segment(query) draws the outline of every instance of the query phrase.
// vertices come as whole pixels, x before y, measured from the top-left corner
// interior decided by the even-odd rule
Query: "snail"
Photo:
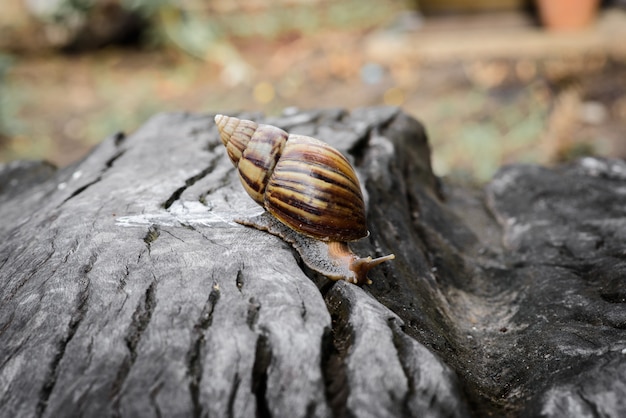
[[[393,254],[373,259],[369,257],[361,258],[351,251],[347,243],[368,236],[364,200],[356,173],[348,161],[340,152],[324,142],[314,138],[301,135],[289,134],[281,128],[218,114],[215,118],[221,140],[231,161],[237,169],[243,187],[253,200],[267,210],[263,214],[249,219],[237,219],[236,222],[259,229],[280,237],[294,246],[308,267],[334,280],[344,280],[356,284],[372,284],[367,277],[367,271],[381,263],[396,258]]]

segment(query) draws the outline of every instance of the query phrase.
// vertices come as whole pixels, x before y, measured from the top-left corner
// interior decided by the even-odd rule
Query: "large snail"
[[[350,251],[347,242],[366,237],[369,233],[367,229],[364,200],[356,174],[349,162],[340,152],[322,141],[306,136],[290,134],[279,128],[218,114],[215,119],[221,139],[227,150],[228,156],[237,168],[242,185],[251,198],[267,210],[262,215],[237,222],[277,235],[293,245],[300,254],[305,264],[314,270],[334,280],[342,279],[355,284],[371,284],[366,274],[370,269],[383,262],[395,258],[393,254],[374,259],[370,257],[360,258]]]

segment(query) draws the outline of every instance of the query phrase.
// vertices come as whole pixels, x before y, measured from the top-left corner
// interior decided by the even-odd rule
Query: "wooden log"
[[[360,287],[344,282],[333,282],[307,269],[292,248],[275,236],[234,223],[233,219],[261,211],[244,192],[218,138],[212,115],[173,113],[157,115],[135,133],[109,137],[83,160],[59,171],[44,163],[18,162],[0,166],[0,415],[21,417],[96,416],[370,417],[565,416],[619,416],[626,413],[626,333],[626,254],[626,165],[623,161],[588,158],[553,169],[522,165],[503,168],[484,189],[462,188],[440,180],[431,172],[428,141],[420,124],[395,108],[365,108],[350,113],[340,110],[297,112],[272,119],[253,114],[239,115],[327,141],[352,159],[366,191],[370,236],[352,246],[359,255],[396,254],[396,259],[371,271],[372,285]]]

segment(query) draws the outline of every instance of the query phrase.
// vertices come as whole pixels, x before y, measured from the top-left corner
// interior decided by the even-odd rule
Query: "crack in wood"
[[[236,398],[237,393],[241,382],[240,374],[236,372],[233,378],[231,388],[227,405],[227,417],[231,418],[235,417],[234,410],[234,406]]]
[[[329,300],[327,304],[331,313],[331,328],[325,328],[322,338],[321,356],[321,368],[325,391],[325,397],[334,417],[353,417],[353,413],[348,408],[347,401],[350,394],[350,387],[348,383],[347,368],[345,361],[354,338],[353,331],[347,319],[349,315],[344,316],[338,313],[338,309],[331,309]],[[338,303],[337,307],[343,309],[349,309],[346,303]]]
[[[5,324],[1,324],[0,329],[0,338],[12,324],[14,320],[15,316],[15,311],[10,311],[8,317],[4,323]],[[14,353],[9,354],[8,356],[6,352],[4,353],[6,356],[2,363],[0,363],[0,369],[3,369],[8,361],[12,358]],[[16,353],[17,351],[17,347],[15,351]]]
[[[63,263],[67,263],[68,260],[70,256],[74,254],[78,248],[80,244],[79,240],[77,239],[75,239],[73,244],[67,252],[63,259]]]
[[[317,406],[315,402],[313,401],[312,401],[308,403],[307,406],[305,413],[305,417],[310,418],[315,417],[317,416],[316,412],[317,410]]]
[[[303,298],[301,298],[301,304],[300,315],[304,323],[305,322],[306,322],[308,312],[307,309],[306,305]]]
[[[164,384],[163,382],[159,382],[152,387],[149,393],[150,401],[152,406],[154,410],[154,413],[157,418],[162,418],[162,415],[163,416],[157,401],[157,397]]]
[[[122,277],[119,281],[118,289],[123,291],[125,288],[130,274],[130,270],[128,265],[124,265],[124,273]]]
[[[118,372],[111,388],[110,397],[113,401],[113,416],[122,416],[119,409],[121,398],[121,390],[128,375],[137,357],[137,347],[145,330],[147,328],[157,304],[156,299],[157,282],[154,276],[153,280],[146,290],[143,298],[139,301],[131,319],[125,338],[128,354],[124,359],[118,370]]]
[[[188,223],[181,223],[180,225],[185,228],[195,232],[197,233],[204,239],[210,243],[226,249],[228,249],[228,247],[217,242],[211,239],[200,230],[196,228],[192,225]],[[183,240],[174,236],[176,238],[183,242],[185,242]],[[173,236],[172,234],[168,232],[169,234]]]
[[[110,159],[105,162],[105,168],[106,169],[101,172],[101,176],[107,170],[113,167],[114,162],[124,155],[125,151],[126,150],[121,150],[110,158]],[[116,145],[118,145],[117,142]]]
[[[250,330],[253,331],[258,321],[259,315],[260,310],[262,306],[260,302],[259,303],[255,297],[251,297],[248,304],[246,322]]]
[[[75,190],[56,207],[58,208],[63,205],[68,201],[72,199],[80,194],[93,185],[101,181],[105,172],[111,168],[116,160],[122,156],[126,151],[120,151],[106,161],[103,169],[101,170],[99,175],[93,180],[80,187]]]
[[[36,408],[35,416],[40,417],[44,414],[48,405],[48,401],[56,385],[59,372],[59,366],[65,355],[67,347],[74,337],[81,323],[85,317],[88,309],[88,303],[90,292],[90,281],[88,274],[92,269],[97,259],[95,252],[90,258],[87,264],[82,267],[83,276],[79,280],[80,287],[75,300],[75,307],[70,319],[65,336],[57,343],[56,352],[52,360],[42,387],[40,391]]]
[[[164,233],[181,242],[184,243],[185,241],[181,238],[177,236],[173,233],[170,231],[164,229],[163,232]]]
[[[112,138],[115,146],[117,147],[121,146],[127,137],[125,133],[121,131],[118,132],[112,135]]]
[[[398,358],[400,365],[407,380],[407,390],[401,403],[403,416],[409,417],[412,416],[416,416],[412,412],[409,404],[411,399],[416,394],[415,383],[411,369],[406,360],[406,352],[411,349],[405,345],[406,344],[402,337],[411,338],[404,334],[404,332],[398,322],[397,318],[392,317],[388,319],[387,323],[392,333],[392,342],[396,350],[396,354]]]
[[[271,346],[269,339],[265,333],[261,333],[257,338],[254,363],[252,370],[251,390],[256,400],[256,418],[271,418],[272,415],[270,411],[267,397],[268,375],[268,370],[271,364],[273,355]]]
[[[243,265],[242,268],[238,269],[235,282],[236,284],[236,286],[240,293],[241,293],[245,283],[243,272],[243,267],[244,269]]]
[[[206,343],[205,336],[205,332],[212,325],[214,311],[221,294],[219,284],[214,282],[206,302],[192,330],[192,339],[191,344],[186,356],[188,373],[190,379],[189,384],[189,388],[193,409],[193,416],[198,418],[203,416],[200,400],[200,387],[204,365],[204,348]]]
[[[0,264],[0,270],[2,270],[7,262],[10,258],[9,254],[8,256],[7,254],[6,258],[4,258]]]
[[[307,313],[308,315],[307,309],[304,298],[302,296],[298,287],[296,287],[296,291],[300,299],[301,304],[300,309],[300,316],[304,323],[307,319]]]
[[[576,390],[575,392],[578,396],[584,405],[588,407],[591,416],[596,417],[601,417],[607,415],[598,407],[598,403],[592,399],[593,397],[586,394],[584,390]]]
[[[160,229],[158,225],[152,224],[148,229],[147,233],[146,234],[143,239],[143,240],[146,245],[148,252],[149,257],[151,254],[151,247],[152,243],[156,241],[159,238],[160,234]]]
[[[98,175],[98,177],[75,190],[58,205],[57,208],[63,205],[64,204],[68,201],[82,193],[84,191],[91,186],[101,181],[102,177]]]
[[[217,157],[210,160],[210,165],[195,175],[190,177],[185,180],[185,184],[174,191],[170,196],[162,205],[165,210],[169,209],[175,201],[179,200],[184,191],[193,185],[198,181],[205,177],[213,171],[221,158]]]
[[[208,142],[207,140],[205,147],[203,147],[203,150],[208,151],[206,152],[212,153],[218,148],[222,145],[222,143],[216,130],[211,129],[211,132],[212,136]],[[190,133],[193,135],[204,132],[209,130],[200,131],[202,130],[195,130]]]
[[[213,182],[217,186],[210,187],[203,192],[198,198],[201,203],[206,206],[210,206],[207,201],[207,196],[208,196],[225,187],[231,185],[232,181],[231,179],[232,173],[238,170],[231,164],[229,164],[228,168],[223,171],[223,175]]]
[[[315,284],[326,305],[328,311],[331,316],[331,327],[325,327],[321,340],[321,358],[320,365],[324,386],[325,398],[333,417],[353,418],[354,414],[348,409],[347,402],[350,392],[350,388],[348,384],[347,367],[345,361],[354,338],[354,334],[348,320],[350,307],[349,301],[329,291],[338,283],[310,269],[302,261],[298,254],[294,250],[296,261],[305,275]],[[301,315],[302,319],[306,320],[307,312],[306,306],[302,298]],[[341,298],[341,302],[334,300]]]

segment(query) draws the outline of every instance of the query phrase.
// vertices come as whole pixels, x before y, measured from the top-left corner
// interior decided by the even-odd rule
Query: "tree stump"
[[[541,416],[552,417],[616,417],[626,415],[626,162],[591,158],[550,169],[526,164],[504,168],[482,189],[456,186],[436,177],[430,167],[428,143],[421,124],[394,108],[366,108],[349,113],[339,110],[296,112],[272,119],[253,114],[239,115],[327,141],[352,159],[364,185],[371,235],[352,246],[360,256],[396,253],[396,259],[369,272],[374,284],[360,287],[344,282],[333,282],[307,269],[289,245],[269,234],[234,223],[234,218],[262,210],[245,194],[219,140],[212,115],[159,114],[133,134],[109,137],[83,160],[60,171],[44,163],[15,162],[0,167],[0,416],[22,417],[122,416],[131,417],[395,417]]]

